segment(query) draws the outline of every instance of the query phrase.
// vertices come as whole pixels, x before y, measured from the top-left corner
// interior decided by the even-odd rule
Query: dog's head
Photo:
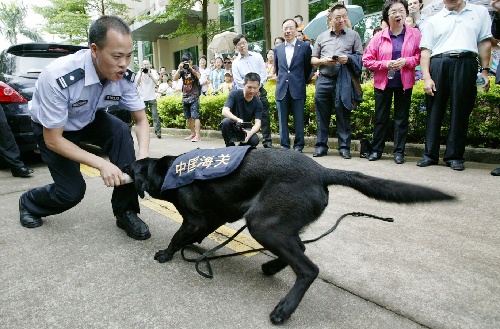
[[[145,191],[153,198],[160,198],[162,184],[165,176],[171,163],[170,158],[176,158],[174,157],[164,157],[159,159],[153,158],[146,158],[138,160],[131,164],[125,165],[123,172],[129,175],[133,179],[136,191],[141,198],[145,198]]]

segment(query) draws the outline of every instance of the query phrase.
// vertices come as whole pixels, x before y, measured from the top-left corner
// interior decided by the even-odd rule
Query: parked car
[[[28,113],[28,103],[32,98],[37,78],[44,68],[56,58],[72,54],[82,49],[88,49],[84,46],[69,45],[50,43],[25,43],[12,46],[0,53],[0,106],[5,113],[9,125],[14,135],[21,152],[32,151],[37,150],[37,145],[31,124],[31,119]],[[131,125],[132,118],[129,111],[119,109],[117,106],[109,109],[109,112],[118,117],[125,122]]]

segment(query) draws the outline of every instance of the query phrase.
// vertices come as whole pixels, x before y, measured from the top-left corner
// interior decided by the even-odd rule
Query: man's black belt
[[[433,58],[476,58],[477,56],[477,54],[473,52],[467,51],[465,52],[457,52],[443,53],[430,57]]]
[[[337,75],[330,75],[324,74],[320,72],[320,75],[327,78],[332,79],[336,78],[339,76]]]

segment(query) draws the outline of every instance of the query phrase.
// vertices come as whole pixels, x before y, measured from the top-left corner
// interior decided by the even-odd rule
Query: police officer
[[[81,201],[87,187],[80,171],[80,162],[99,170],[106,186],[114,188],[111,202],[117,226],[125,230],[130,237],[140,240],[150,238],[149,227],[136,215],[140,210],[134,184],[125,184],[125,178],[120,168],[126,164],[132,163],[135,159],[134,144],[128,125],[103,110],[110,105],[118,105],[122,108],[130,111],[136,123],[135,129],[139,148],[138,159],[148,157],[149,147],[149,125],[144,109],[144,103],[140,97],[134,83],[135,74],[127,68],[132,58],[133,48],[131,32],[127,24],[120,18],[113,16],[102,16],[91,25],[89,32],[89,49],[57,59],[45,68],[37,81],[33,98],[29,105],[34,129],[43,159],[47,164],[53,179],[54,183],[30,190],[22,195],[19,200],[20,220],[24,227],[33,228],[42,225],[42,217],[61,213],[73,207]],[[80,140],[85,140],[101,147],[108,156],[110,161],[90,153],[79,147]]]

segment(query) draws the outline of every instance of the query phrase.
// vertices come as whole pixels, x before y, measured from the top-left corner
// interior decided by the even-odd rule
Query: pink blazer
[[[389,32],[389,27],[375,34],[370,41],[364,52],[362,60],[365,67],[374,72],[374,87],[378,89],[384,90],[388,82],[387,72],[388,74],[387,62],[391,60],[393,47]],[[401,56],[406,59],[406,64],[401,70],[401,78],[404,90],[412,88],[415,83],[415,67],[419,65],[421,52],[419,46],[421,38],[421,32],[417,29],[406,25],[406,28]]]

